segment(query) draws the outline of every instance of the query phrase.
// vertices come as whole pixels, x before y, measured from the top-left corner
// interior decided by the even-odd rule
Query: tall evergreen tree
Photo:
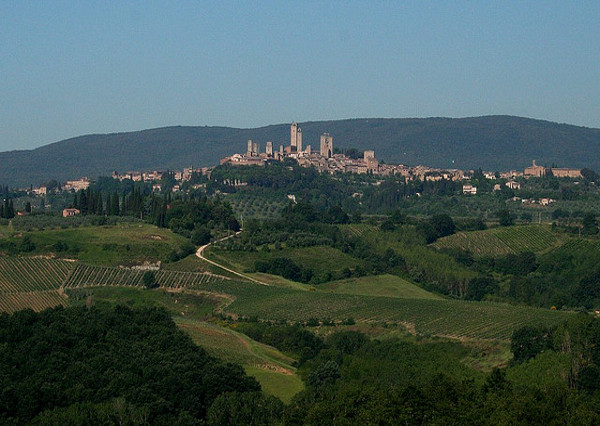
[[[102,195],[99,191],[96,196],[96,206],[95,208],[96,214],[100,215],[104,215],[104,209]]]
[[[112,214],[117,216],[120,215],[120,202],[118,193],[115,191],[113,195],[112,202],[112,210],[111,208]]]

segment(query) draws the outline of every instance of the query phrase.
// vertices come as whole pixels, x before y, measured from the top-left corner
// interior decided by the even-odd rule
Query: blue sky
[[[600,2],[478,1],[465,2],[391,1],[156,2],[144,1],[66,2],[0,1],[0,150],[27,149],[83,134],[119,132],[172,125],[216,125],[238,127],[256,127],[285,122],[367,117],[456,117],[509,114],[600,128]]]

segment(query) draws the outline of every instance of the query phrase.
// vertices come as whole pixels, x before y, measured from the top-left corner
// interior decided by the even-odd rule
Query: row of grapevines
[[[28,291],[39,291],[57,289],[67,277],[69,273],[74,266],[73,262],[52,259],[25,257],[4,257],[0,259],[0,292],[5,292],[10,293]]]

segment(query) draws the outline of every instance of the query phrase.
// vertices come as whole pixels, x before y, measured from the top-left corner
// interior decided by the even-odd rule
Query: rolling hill
[[[540,164],[600,169],[600,130],[512,116],[487,116],[471,118],[375,119],[354,119],[300,123],[304,134],[304,145],[318,146],[319,135],[327,131],[334,137],[334,146],[347,148],[374,149],[378,158],[388,163],[423,164],[430,166],[467,169],[480,167],[491,170],[522,169],[534,159]],[[216,165],[221,157],[246,150],[246,140],[251,139],[258,141],[263,151],[267,140],[273,141],[275,146],[289,143],[289,123],[251,129],[240,129],[221,127],[169,127],[133,132],[81,136],[43,146],[33,150],[0,152],[0,183],[13,186],[36,185],[51,179],[64,180],[84,176],[95,177],[109,174],[114,170],[180,169],[184,167]]]

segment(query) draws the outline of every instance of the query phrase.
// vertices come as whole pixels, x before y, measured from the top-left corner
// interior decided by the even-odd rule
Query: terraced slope
[[[562,241],[552,232],[550,227],[545,225],[527,225],[523,226],[502,227],[482,231],[464,232],[460,232],[450,236],[442,238],[435,242],[432,246],[439,249],[448,248],[467,250],[472,252],[474,256],[479,257],[490,256],[494,257],[508,254],[528,251],[537,252],[542,252],[557,245]]]

